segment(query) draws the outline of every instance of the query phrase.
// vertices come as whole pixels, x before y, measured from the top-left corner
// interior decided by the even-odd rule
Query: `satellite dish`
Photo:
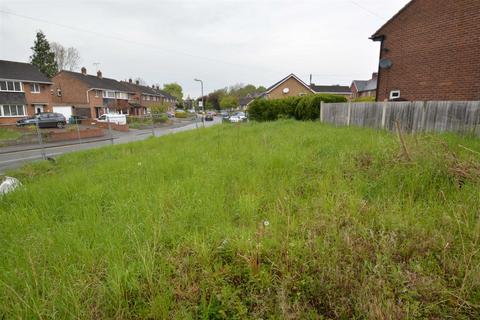
[[[284,88],[283,91],[284,94],[288,94],[290,90],[289,88]]]
[[[379,65],[381,69],[389,69],[391,68],[393,64],[391,60],[387,58],[385,58],[380,60],[380,64]]]

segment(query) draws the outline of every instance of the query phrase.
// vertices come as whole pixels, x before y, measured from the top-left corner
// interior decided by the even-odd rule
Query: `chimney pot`
[[[135,81],[136,85],[139,85],[139,80],[137,80]]]
[[[159,90],[159,86],[157,84],[156,89]]]
[[[102,79],[102,73],[99,69],[97,72],[97,77],[101,79]]]
[[[130,83],[132,83],[132,79],[130,77],[128,81]]]
[[[81,68],[81,73],[84,75],[88,74],[87,73],[87,69],[84,67]]]

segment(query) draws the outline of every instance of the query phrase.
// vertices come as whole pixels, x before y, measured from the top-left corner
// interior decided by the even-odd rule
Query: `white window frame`
[[[26,116],[27,116],[25,105],[9,104],[3,104],[5,105],[0,105],[0,117],[3,118],[22,118]],[[16,111],[18,111],[18,107],[22,107],[22,115],[5,115],[4,111],[4,107],[5,107],[8,106],[9,108],[10,114],[11,112],[11,107],[15,105]]]
[[[5,87],[5,89],[2,89],[0,85],[0,91],[5,92],[24,92],[23,87],[23,83],[19,81],[15,81],[1,80],[0,82],[4,83]],[[13,87],[13,90],[8,89],[8,84],[11,83]],[[15,84],[18,84],[20,88],[20,90],[16,90],[15,88]]]
[[[128,100],[128,93],[122,92],[116,92],[116,99],[124,100]]]
[[[30,92],[33,94],[37,94],[41,93],[41,89],[40,84],[36,83],[30,83]],[[33,87],[33,91],[32,89]]]
[[[115,91],[110,91],[107,90],[103,91],[103,98],[111,99],[115,99],[116,97]]]
[[[390,92],[389,99],[397,99],[401,97],[401,91],[399,90],[393,90],[391,91]]]

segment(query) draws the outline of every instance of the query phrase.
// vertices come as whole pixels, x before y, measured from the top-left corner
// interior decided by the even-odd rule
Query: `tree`
[[[32,56],[30,56],[30,63],[35,66],[43,73],[49,77],[53,77],[58,71],[58,66],[55,60],[55,54],[51,50],[50,45],[42,31],[38,31],[34,42],[34,46],[31,48],[33,52]]]
[[[79,53],[77,49],[73,47],[66,48],[61,44],[56,42],[52,42],[50,46],[52,51],[55,55],[55,61],[57,64],[59,70],[67,70],[72,71],[77,68],[80,62],[80,57]]]
[[[238,98],[234,96],[229,95],[222,98],[221,97],[220,104],[221,109],[233,109],[238,107]]]
[[[220,89],[216,90],[208,95],[206,99],[207,103],[207,106],[216,110],[220,110],[221,109],[220,102],[223,96],[227,95],[227,90],[226,88],[224,89]]]
[[[179,84],[175,83],[172,83],[168,84],[164,84],[163,89],[164,91],[178,99],[179,102],[181,102],[183,98],[183,90],[181,86]]]
[[[149,107],[153,115],[154,114],[160,114],[164,113],[168,111],[170,107],[170,104],[168,103],[162,102],[164,103],[160,103],[154,104]]]

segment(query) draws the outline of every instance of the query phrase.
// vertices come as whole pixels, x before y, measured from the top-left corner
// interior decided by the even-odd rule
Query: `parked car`
[[[167,112],[168,119],[169,118],[175,118],[175,113],[171,112]]]
[[[229,121],[233,123],[235,123],[242,122],[247,120],[247,118],[244,112],[237,112],[230,116]]]
[[[46,113],[40,113],[33,117],[22,119],[17,121],[17,126],[20,127],[32,125],[37,125],[38,122],[38,127],[43,128],[49,128],[53,127],[62,128],[66,125],[67,121],[65,117],[62,114],[58,113],[44,112]]]
[[[97,119],[98,122],[109,123],[107,122],[113,123],[119,125],[125,125],[127,124],[127,120],[126,115],[122,114],[104,114]]]
[[[209,112],[205,117],[205,121],[214,121],[214,117],[212,113]]]

